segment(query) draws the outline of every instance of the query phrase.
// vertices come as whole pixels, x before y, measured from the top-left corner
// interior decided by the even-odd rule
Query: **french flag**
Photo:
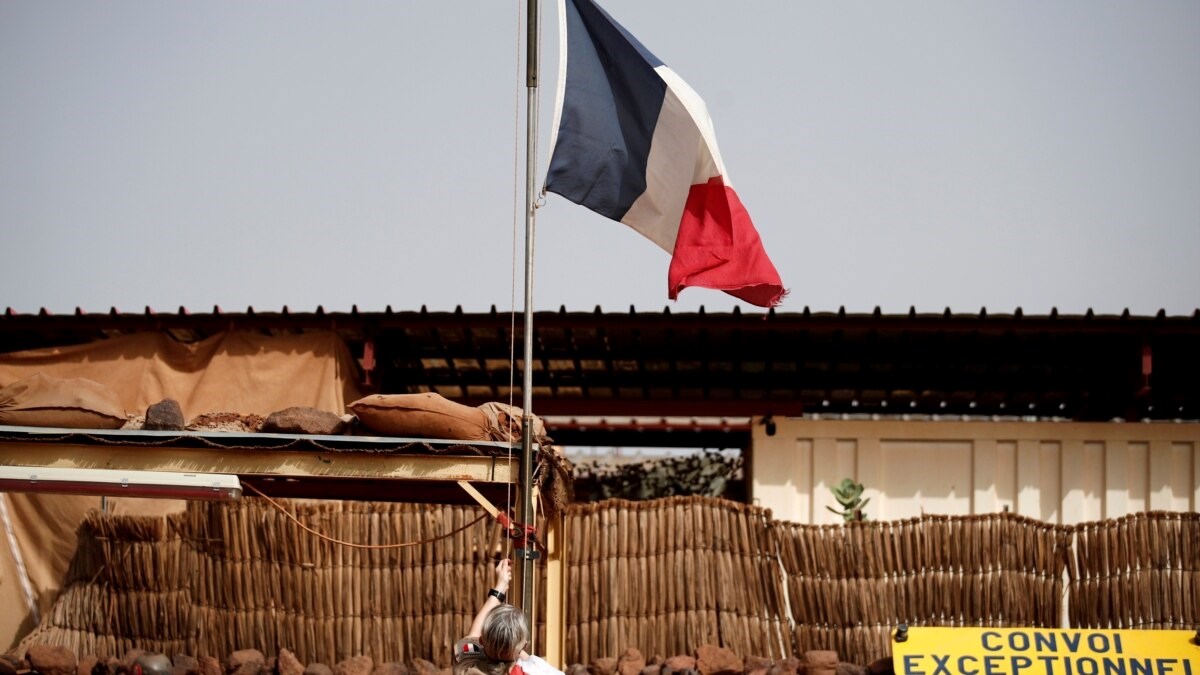
[[[592,0],[560,0],[560,76],[552,138],[554,143],[545,189],[637,230],[672,255],[668,276],[668,296],[675,300],[682,289],[691,286],[719,289],[756,306],[776,306],[786,294],[779,275],[766,253],[757,232],[729,180],[716,143],[712,123],[701,97]]]

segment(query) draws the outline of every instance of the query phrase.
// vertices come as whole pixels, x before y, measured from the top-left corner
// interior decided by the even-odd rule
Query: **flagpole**
[[[538,13],[540,0],[527,0],[527,19],[526,72],[527,106],[525,232],[524,334],[523,357],[522,406],[526,417],[522,427],[521,472],[521,523],[535,525],[532,486],[533,463],[532,442],[532,428],[533,354],[533,292],[535,213],[535,178],[536,156],[538,67],[539,48]],[[521,607],[531,622],[530,650],[533,654],[535,629],[533,607],[534,565],[531,556],[537,549],[527,545],[520,566]]]

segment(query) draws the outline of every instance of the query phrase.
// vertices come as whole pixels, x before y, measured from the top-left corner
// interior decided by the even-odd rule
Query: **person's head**
[[[497,661],[515,661],[527,642],[530,630],[527,619],[523,611],[511,605],[500,605],[489,612],[483,623],[479,641],[489,659]]]

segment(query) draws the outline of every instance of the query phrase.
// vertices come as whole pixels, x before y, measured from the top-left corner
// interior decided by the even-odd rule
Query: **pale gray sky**
[[[0,307],[131,311],[223,308],[363,310],[512,307],[514,202],[523,193],[513,174],[525,94],[517,54],[523,9],[514,2],[55,1],[5,0],[0,15]],[[846,2],[674,0],[607,0],[604,7],[706,98],[730,174],[791,294],[781,309],[921,311],[1081,311],[1189,313],[1200,304],[1200,2],[1155,0]],[[631,231],[550,194],[538,222],[536,308],[677,311],[731,309],[737,302],[722,293],[689,288],[675,304],[666,299],[667,254]],[[557,65],[557,3],[545,2],[540,173],[544,172]]]

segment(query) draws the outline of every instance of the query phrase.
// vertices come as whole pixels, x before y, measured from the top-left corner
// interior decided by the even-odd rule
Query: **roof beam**
[[[367,450],[359,451],[338,450],[333,452],[277,450],[262,448],[217,449],[165,445],[149,448],[141,444],[54,443],[0,438],[0,465],[13,466],[71,468],[100,468],[135,471],[231,474],[271,496],[384,500],[391,501],[436,501],[446,503],[474,503],[458,490],[456,481],[469,480],[491,497],[503,499],[507,486],[519,480],[519,459],[515,457],[398,454]]]
[[[596,398],[564,399],[535,399],[533,412],[539,416],[644,417],[746,417],[770,414],[782,416],[798,416],[804,411],[800,402],[792,400],[700,400],[615,398],[607,399]],[[455,399],[464,405],[477,406],[487,401],[480,399]]]

